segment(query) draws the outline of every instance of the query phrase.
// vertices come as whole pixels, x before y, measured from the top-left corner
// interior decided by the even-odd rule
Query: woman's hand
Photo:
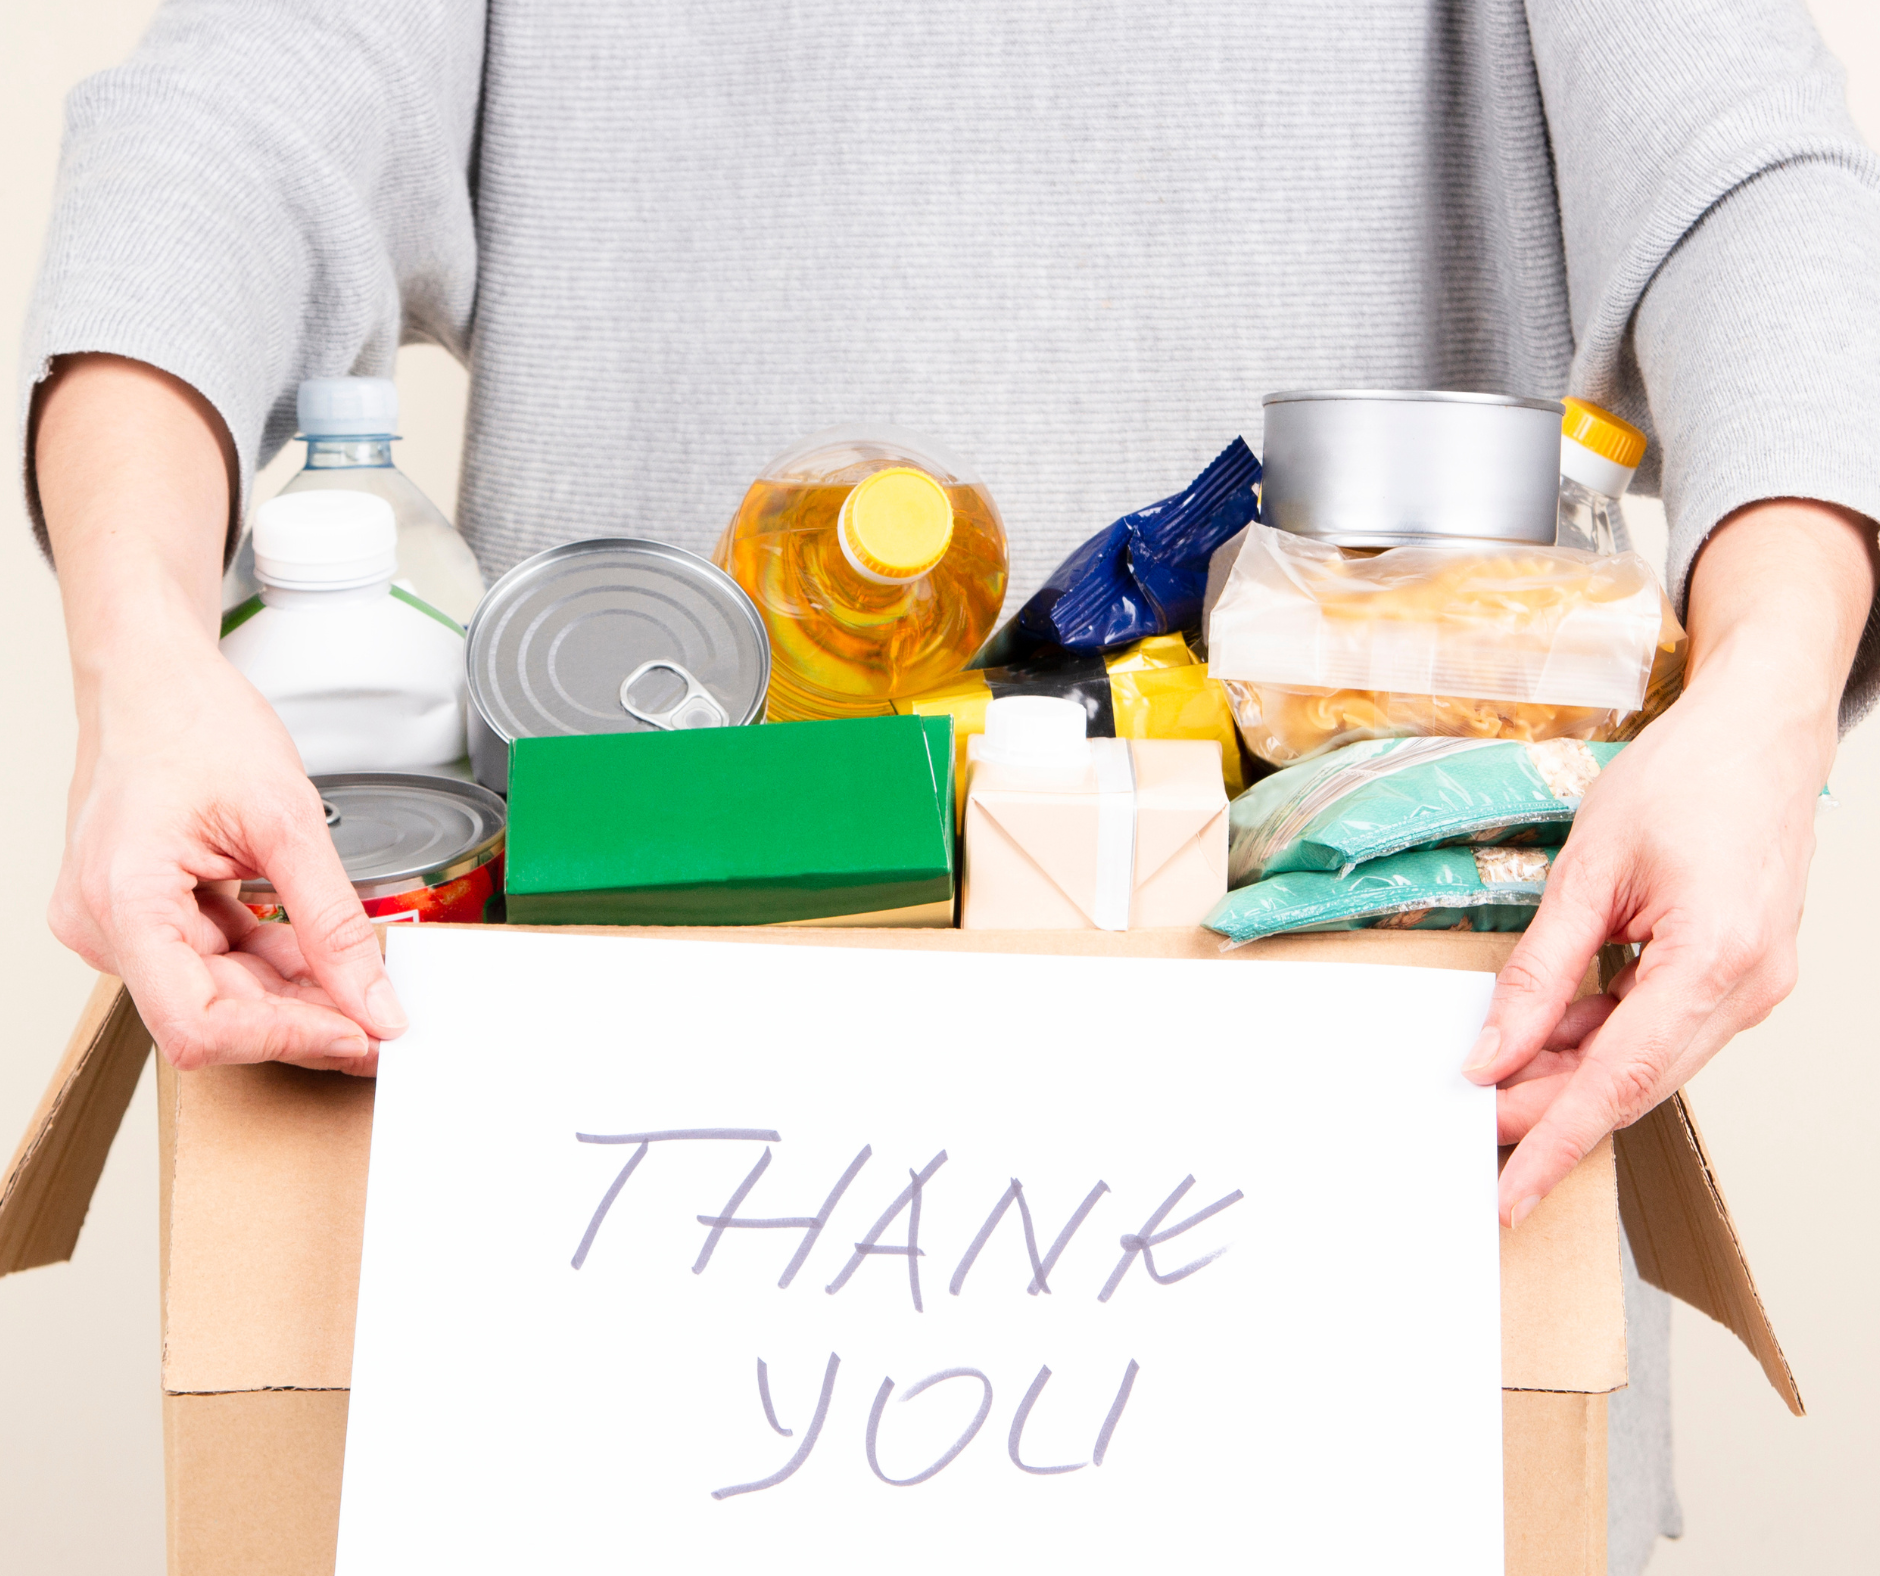
[[[140,363],[90,356],[63,361],[36,408],[37,484],[61,578],[81,735],[68,809],[66,853],[49,915],[55,934],[97,968],[123,977],[160,1049],[181,1069],[219,1062],[273,1060],[370,1074],[378,1044],[407,1026],[365,915],[334,850],[316,793],[287,733],[266,702],[218,653],[220,567],[229,516],[231,449],[218,416],[192,389]],[[259,875],[272,881],[294,925],[262,924],[232,897],[232,882]]]
[[[1466,1075],[1497,1086],[1501,1141],[1519,1144],[1501,1174],[1500,1217],[1515,1227],[1605,1134],[1637,1120],[1687,1082],[1735,1033],[1761,1021],[1791,990],[1818,801],[1834,757],[1840,696],[1874,598],[1874,524],[1823,505],[1780,499],[1740,510],[1714,532],[1694,571],[1690,601],[1690,661],[1684,695],[1617,758],[1593,784],[1550,876],[1546,897],[1503,971]],[[1602,996],[1571,1002],[1594,955],[1608,940],[1640,944],[1643,950]]]

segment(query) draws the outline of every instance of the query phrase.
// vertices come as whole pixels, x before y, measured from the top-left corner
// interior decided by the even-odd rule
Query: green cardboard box
[[[511,747],[507,871],[507,916],[513,923],[630,925],[749,924],[827,921],[943,925],[952,923],[954,839],[951,717],[892,716],[726,728],[518,739]]]

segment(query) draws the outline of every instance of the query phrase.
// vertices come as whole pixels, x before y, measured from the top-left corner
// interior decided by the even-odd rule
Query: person
[[[388,372],[400,342],[435,341],[472,373],[459,522],[490,574],[560,539],[625,531],[705,549],[768,451],[836,419],[889,418],[972,456],[1008,512],[1017,600],[1087,531],[1195,471],[1275,387],[1364,385],[1577,393],[1632,419],[1654,439],[1639,486],[1662,489],[1671,528],[1670,585],[1691,633],[1686,690],[1589,792],[1539,913],[1502,974],[1469,1075],[1500,1086],[1503,1221],[1515,1226],[1605,1133],[1642,1115],[1791,989],[1814,811],[1838,738],[1875,697],[1874,518],[1879,515],[1880,167],[1847,120],[1839,75],[1797,0],[1736,0],[1643,12],[1614,0],[1396,0],[1353,12],[1328,0],[1064,8],[937,0],[927,6],[502,0],[443,7],[421,0],[168,0],[133,58],[73,92],[58,197],[22,367],[25,490],[62,584],[82,729],[53,928],[94,966],[123,975],[161,1049],[179,1067],[262,1057],[362,1072],[406,1022],[285,731],[216,652],[217,588],[256,466],[289,437],[301,377]],[[1656,1500],[1614,1519],[1613,1569],[1634,1569],[1677,1514],[1661,1467]],[[1568,1006],[1596,948],[1611,939],[1642,947],[1605,995]],[[258,874],[280,889],[294,928],[255,924],[225,885]]]

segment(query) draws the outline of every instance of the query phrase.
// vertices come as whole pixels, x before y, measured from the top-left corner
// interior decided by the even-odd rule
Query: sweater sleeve
[[[152,364],[198,389],[224,418],[238,451],[244,501],[253,472],[294,434],[296,384],[306,376],[389,375],[400,342],[424,339],[464,355],[474,302],[476,259],[472,180],[484,35],[483,0],[168,0],[130,60],[83,82],[70,94],[53,216],[23,340],[19,426],[27,507],[43,548],[47,542],[26,436],[34,391],[58,355],[103,351]]]
[[[1574,332],[1573,391],[1638,423],[1653,440],[1638,485],[1662,491],[1670,530],[1669,575],[1673,599],[1684,607],[1691,563],[1710,530],[1737,507],[1784,495],[1830,502],[1880,520],[1880,160],[1864,145],[1845,108],[1843,71],[1819,40],[1800,0],[1715,0],[1704,6],[1613,0],[1526,0],[1555,163]],[[1841,709],[1845,727],[1870,710],[1880,690],[1880,620],[1871,615]]]

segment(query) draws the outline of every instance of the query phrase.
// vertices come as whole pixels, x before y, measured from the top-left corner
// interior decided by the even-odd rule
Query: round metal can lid
[[[500,797],[475,783],[413,774],[377,773],[342,773],[314,777],[332,838],[350,880],[357,886],[443,875],[483,862],[496,847],[505,831],[506,809]],[[244,883],[243,896],[272,891],[268,882]]]
[[[1467,391],[1388,389],[1301,389],[1270,393],[1262,397],[1262,405],[1325,401],[1330,402],[1367,402],[1378,401],[1420,404],[1445,404],[1491,406],[1529,409],[1564,416],[1566,407],[1561,401],[1525,396]]]
[[[666,544],[634,538],[607,538],[563,544],[514,566],[485,596],[467,630],[469,694],[484,719],[501,739],[646,730],[652,725],[623,704],[622,687],[630,675],[655,665],[689,676],[714,699],[734,726],[755,721],[763,707],[770,671],[769,640],[755,605],[730,576],[701,558]],[[667,671],[634,688],[640,714],[659,713],[668,698],[654,691],[661,682],[682,693],[685,680]]]

